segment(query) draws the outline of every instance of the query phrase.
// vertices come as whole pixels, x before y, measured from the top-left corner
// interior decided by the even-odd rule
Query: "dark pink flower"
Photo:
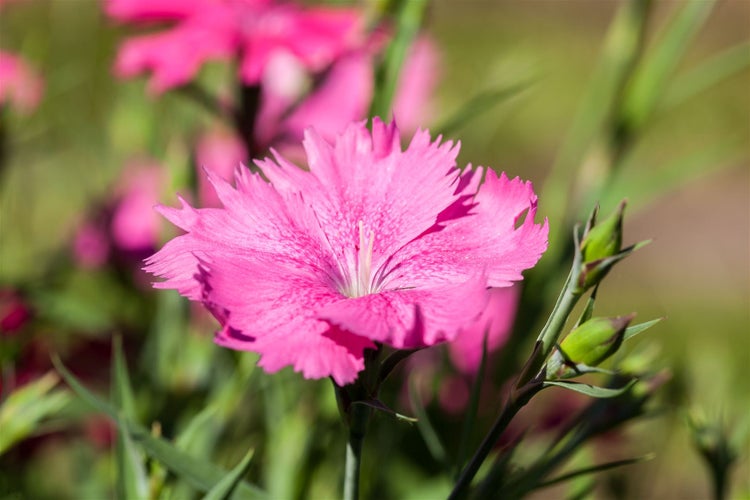
[[[455,339],[465,325],[476,320],[488,301],[487,287],[505,287],[522,278],[521,271],[533,266],[547,247],[547,222],[535,224],[536,198],[530,183],[488,171],[480,189],[483,168],[456,169],[457,145],[431,140],[428,132],[418,131],[405,151],[401,149],[398,128],[375,119],[370,133],[364,123],[352,124],[330,143],[310,129],[304,143],[309,171],[297,167],[279,156],[256,163],[270,183],[242,168],[236,172],[236,188],[215,177],[211,179],[224,208],[195,209],[183,200],[181,209],[160,207],[161,214],[187,232],[171,241],[147,261],[146,270],[167,279],[156,287],[177,289],[181,294],[205,304],[223,325],[215,340],[226,347],[261,353],[260,366],[270,373],[291,365],[309,379],[331,376],[340,386],[353,381],[364,366],[363,350],[381,342],[399,348],[421,347]]]
[[[24,325],[30,320],[32,315],[31,310],[26,301],[15,291],[11,289],[0,289],[0,337],[5,336],[12,336],[23,328]]]
[[[42,79],[20,58],[9,53],[0,51],[0,106],[6,103],[11,103],[20,113],[29,113],[37,107],[41,99],[43,87]]]
[[[73,239],[73,255],[77,264],[84,268],[94,269],[103,266],[108,260],[110,253],[110,244],[109,237],[103,225],[92,221],[87,221],[78,227]]]
[[[290,53],[308,70],[319,71],[348,49],[360,34],[362,20],[359,11],[352,9],[338,9],[326,7],[304,8],[291,3],[267,0],[107,0],[107,13],[118,21],[140,23],[163,21],[174,23],[172,28],[162,32],[131,38],[121,47],[116,64],[116,73],[124,78],[145,72],[152,72],[151,91],[158,92],[187,83],[194,77],[203,63],[213,60],[240,58],[240,75],[243,82],[251,85],[258,84],[269,61],[278,52]]]
[[[473,374],[478,370],[481,360],[485,333],[487,337],[487,353],[492,353],[505,343],[513,325],[518,301],[518,286],[491,289],[489,293],[489,302],[478,319],[469,326],[453,341],[449,343],[450,356],[453,363],[462,373]]]

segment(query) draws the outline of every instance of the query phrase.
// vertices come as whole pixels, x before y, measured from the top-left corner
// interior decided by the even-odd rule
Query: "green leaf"
[[[0,405],[0,455],[18,442],[32,434],[42,420],[60,411],[70,400],[69,394],[61,390],[54,390],[60,378],[54,373],[50,372],[36,380],[12,392]]]
[[[582,166],[584,156],[604,130],[607,119],[612,113],[620,95],[640,55],[644,39],[648,15],[651,9],[651,0],[631,0],[622,3],[607,33],[602,53],[575,116],[549,175],[546,180],[539,198],[549,207],[559,211],[570,203],[569,189],[571,180],[576,178],[576,170]],[[563,236],[561,229],[564,225],[550,225],[549,240],[551,244],[544,261],[550,262],[556,261],[550,255],[560,251],[560,242]]]
[[[117,475],[116,488],[120,499],[139,499],[148,497],[148,480],[142,454],[136,448],[125,426],[119,425],[117,433],[116,454]],[[114,403],[122,416],[132,421],[135,417],[135,404],[126,364],[122,350],[122,337],[116,336],[113,342],[112,389]]]
[[[694,0],[681,3],[681,10],[673,17],[661,36],[657,46],[647,55],[628,88],[625,97],[623,109],[623,118],[629,130],[633,131],[641,128],[655,108],[664,91],[667,82],[675,70],[690,42],[704,22],[715,5],[714,0]]]
[[[649,454],[642,456],[629,459],[619,460],[580,469],[567,473],[539,484],[534,489],[538,489],[551,486],[582,476],[597,473],[615,468],[638,463],[651,460],[656,456],[653,454]]]
[[[218,412],[218,408],[212,404],[203,408],[198,414],[194,416],[186,426],[175,439],[175,445],[182,450],[188,451],[192,449],[194,443],[202,441],[202,434],[205,430],[217,416]]]
[[[632,379],[629,383],[622,387],[615,389],[599,387],[584,383],[571,381],[563,381],[559,380],[555,381],[546,381],[542,384],[546,387],[549,386],[555,386],[563,388],[595,398],[610,398],[619,396],[625,393],[636,383],[636,379]]]
[[[687,73],[676,78],[665,93],[664,99],[660,102],[660,108],[663,110],[675,107],[717,84],[738,74],[750,67],[750,42],[745,42],[725,50],[709,59]]]
[[[434,129],[437,131],[436,135],[449,136],[460,130],[463,126],[483,113],[490,111],[492,107],[519,94],[530,87],[532,83],[531,81],[515,82],[499,88],[481,92],[468,100],[454,113],[441,124]]]
[[[226,476],[227,472],[223,469],[211,463],[193,457],[180,450],[165,439],[153,436],[148,430],[121,417],[114,407],[87,389],[61,362],[55,355],[52,360],[58,371],[73,390],[82,399],[98,410],[107,415],[117,422],[118,426],[124,426],[134,442],[140,444],[148,455],[162,463],[173,472],[200,491],[208,491]],[[241,482],[233,497],[239,499],[264,499],[268,496],[257,487],[246,482]]]
[[[428,0],[400,0],[398,12],[394,30],[395,34],[386,50],[383,61],[377,69],[375,78],[376,82],[374,95],[369,114],[370,117],[378,116],[386,119],[390,115],[402,65],[409,49],[421,26]]]
[[[409,383],[409,398],[418,420],[416,424],[421,434],[430,453],[434,460],[441,464],[447,464],[447,454],[444,447],[437,434],[430,422],[426,411],[420,399],[412,378]]]
[[[588,299],[579,319],[574,327],[574,329],[578,327],[587,321],[592,317],[593,313],[598,289],[598,284],[593,290]]]
[[[236,466],[203,497],[203,500],[225,500],[229,498],[239,484],[242,478],[246,473],[249,468],[254,453],[254,449],[250,449],[240,463]]]
[[[417,348],[415,349],[400,349],[393,352],[382,362],[378,375],[377,386],[378,387],[385,381],[395,368],[404,360],[416,352],[423,348]]]
[[[122,337],[116,336],[113,342],[113,363],[112,374],[114,403],[120,412],[128,419],[135,420],[136,416],[134,397],[122,348]]]
[[[663,320],[665,318],[658,318],[653,320],[628,327],[625,331],[623,341],[627,340],[650,328]]]
[[[474,433],[474,429],[476,425],[481,388],[485,373],[488,353],[488,345],[487,340],[489,331],[487,330],[483,336],[482,353],[479,369],[473,382],[469,402],[462,429],[462,433],[456,458],[454,480],[457,480],[464,466],[467,453]]]
[[[411,417],[398,413],[384,404],[380,401],[376,399],[372,398],[373,399],[353,401],[352,404],[355,405],[357,404],[366,406],[373,409],[383,412],[399,420],[404,421],[410,423],[414,423],[418,422],[418,418]]]
[[[734,137],[696,151],[692,151],[667,164],[657,168],[653,165],[634,168],[627,166],[618,170],[610,185],[606,188],[601,197],[603,204],[614,204],[626,194],[631,206],[640,208],[656,200],[664,194],[674,190],[692,180],[715,172],[720,169],[731,166],[744,155],[744,138]]]

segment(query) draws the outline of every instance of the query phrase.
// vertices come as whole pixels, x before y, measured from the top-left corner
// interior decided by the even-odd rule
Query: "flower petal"
[[[399,348],[411,348],[428,346],[442,341],[455,339],[463,325],[471,324],[484,309],[488,297],[485,285],[486,279],[482,276],[477,276],[464,283],[429,289],[412,289],[387,291],[333,302],[321,309],[320,316],[330,322],[358,335]]]
[[[170,88],[184,84],[194,78],[201,65],[208,60],[230,58],[234,52],[234,43],[231,36],[210,23],[203,24],[193,23],[184,23],[177,27],[159,34],[139,36],[128,40],[120,47],[115,65],[115,73],[121,77],[131,77],[146,71],[154,72],[148,87],[152,93],[160,93]]]
[[[395,255],[383,275],[387,287],[412,286],[425,286],[440,280],[461,282],[478,272],[486,273],[490,287],[503,287],[522,279],[521,271],[534,266],[547,247],[548,221],[536,225],[534,221],[537,204],[536,197],[530,182],[524,182],[517,178],[510,180],[504,173],[498,177],[492,170],[488,170],[485,181],[476,196],[470,215],[451,219],[439,230],[426,233],[411,242]]]

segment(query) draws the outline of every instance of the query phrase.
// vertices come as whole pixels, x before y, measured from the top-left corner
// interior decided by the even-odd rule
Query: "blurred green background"
[[[621,163],[622,176],[601,205],[606,214],[622,196],[630,199],[625,234],[627,243],[653,238],[654,242],[614,271],[600,294],[600,313],[615,315],[637,311],[641,320],[668,317],[635,347],[658,346],[658,360],[673,371],[664,413],[627,430],[628,448],[635,455],[655,451],[656,459],[627,468],[628,498],[708,498],[708,477],[691,445],[684,410],[701,409],[712,418],[723,419],[740,438],[744,454],[733,474],[736,498],[750,498],[750,424],[747,416],[750,400],[750,69],[741,70],[685,100],[679,100],[680,83],[707,60],[741,43],[746,59],[750,56],[750,1],[728,0],[717,3],[691,42],[649,120]],[[103,17],[100,3],[88,0],[31,0],[8,5],[0,15],[0,46],[22,54],[41,71],[46,83],[42,106],[30,116],[3,114],[8,157],[0,176],[0,284],[26,288],[47,307],[35,336],[48,336],[47,343],[63,353],[80,336],[92,336],[105,344],[112,332],[113,317],[137,325],[140,312],[149,311],[157,295],[144,292],[143,304],[126,305],[111,276],[77,277],[56,274],[55,267],[87,210],[106,199],[123,165],[135,155],[150,155],[177,171],[190,163],[194,138],[210,121],[199,108],[173,92],[155,100],[145,94],[144,80],[116,81],[110,72],[117,42],[125,32]],[[543,188],[589,86],[611,21],[621,2],[593,0],[476,1],[439,0],[428,10],[426,28],[436,41],[442,56],[441,80],[437,87],[435,124],[444,123],[471,95],[523,83],[522,90],[488,108],[449,134],[463,143],[459,162],[491,166],[534,181],[540,196],[540,211],[554,225],[563,224],[560,208],[548,205]],[[28,457],[17,453],[4,460],[31,460],[23,479],[29,498],[84,498],[76,480],[96,454],[85,445],[73,440]],[[657,1],[647,25],[646,52],[656,44],[668,20],[685,1]],[[208,79],[221,77],[227,69],[216,64],[204,71]],[[52,283],[70,292],[64,300],[44,289]],[[296,377],[286,372],[276,381],[265,377],[262,383],[284,383]],[[655,188],[666,177],[675,180],[665,193]],[[321,394],[327,394],[327,385],[303,382]],[[431,496],[413,477],[414,490]],[[301,429],[290,424],[287,440]],[[165,193],[164,203],[174,204],[174,195]],[[58,469],[63,456],[74,461]],[[111,478],[111,463],[100,473]],[[320,496],[338,491],[334,484]],[[291,394],[287,406],[297,403]]]

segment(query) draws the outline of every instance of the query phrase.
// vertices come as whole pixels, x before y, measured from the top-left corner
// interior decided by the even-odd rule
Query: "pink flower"
[[[230,180],[238,164],[247,162],[247,154],[246,149],[241,140],[229,131],[215,129],[201,136],[196,147],[196,164],[199,169],[198,176],[198,191],[200,203],[204,207],[213,207],[220,206],[220,201],[211,187],[204,173],[206,170],[211,171],[220,178]]]
[[[292,55],[310,71],[319,71],[348,49],[358,36],[362,22],[360,13],[354,9],[304,8],[290,3],[271,0],[107,0],[107,13],[118,21],[141,23],[160,21],[174,22],[174,26],[167,31],[136,37],[126,42],[119,51],[115,72],[122,77],[129,77],[148,71],[153,73],[150,85],[151,91],[158,92],[187,83],[195,76],[202,64],[208,61],[240,57],[240,75],[243,82],[252,85],[258,83],[272,55],[283,51]]]
[[[309,379],[331,376],[340,386],[353,381],[364,367],[363,349],[374,348],[377,341],[400,349],[426,346],[453,339],[480,314],[488,299],[487,287],[504,287],[522,278],[521,271],[533,266],[546,248],[548,223],[535,224],[536,200],[531,184],[487,171],[484,184],[479,188],[484,168],[457,170],[455,162],[459,147],[449,143],[432,142],[428,132],[418,131],[405,151],[401,149],[398,128],[375,119],[370,133],[364,123],[352,124],[331,143],[309,129],[304,143],[309,171],[302,170],[279,156],[256,163],[269,182],[241,167],[236,173],[236,188],[215,177],[211,178],[224,209],[195,209],[182,200],[182,208],[159,207],[161,214],[187,232],[171,241],[147,261],[146,271],[167,279],[155,287],[176,289],[182,294],[207,306],[223,326],[215,340],[222,346],[261,353],[260,366],[270,373],[289,365]]]
[[[262,88],[263,96],[261,109],[257,120],[258,142],[265,145],[272,144],[277,148],[283,149],[290,144],[299,144],[306,128],[313,127],[324,139],[332,139],[343,131],[350,122],[366,118],[374,91],[374,53],[377,47],[373,46],[353,51],[339,58],[326,73],[321,81],[309,95],[303,96],[308,87],[303,69],[295,60],[283,54],[273,59],[264,75]],[[430,119],[432,112],[430,101],[439,72],[438,53],[433,43],[428,37],[421,37],[415,42],[403,66],[396,91],[393,113],[401,130],[412,132],[422,123]]]
[[[462,372],[468,374],[475,374],[479,367],[481,361],[485,333],[487,337],[487,353],[492,353],[505,343],[512,327],[518,302],[518,286],[491,289],[489,293],[490,297],[487,306],[478,319],[462,332],[462,334],[449,344],[450,357],[454,365]]]
[[[20,113],[29,113],[37,107],[42,96],[43,84],[41,79],[21,58],[5,52],[0,51],[0,105],[11,103]]]
[[[108,235],[103,225],[92,221],[87,221],[77,228],[73,241],[73,255],[77,264],[84,268],[95,269],[104,265],[108,260],[110,253],[110,244]]]
[[[155,248],[158,238],[161,224],[159,218],[154,216],[153,208],[158,202],[160,193],[164,184],[163,169],[158,165],[147,161],[132,164],[127,166],[120,181],[119,192],[119,200],[114,210],[111,226],[111,235],[116,246],[122,250],[136,252]]]

